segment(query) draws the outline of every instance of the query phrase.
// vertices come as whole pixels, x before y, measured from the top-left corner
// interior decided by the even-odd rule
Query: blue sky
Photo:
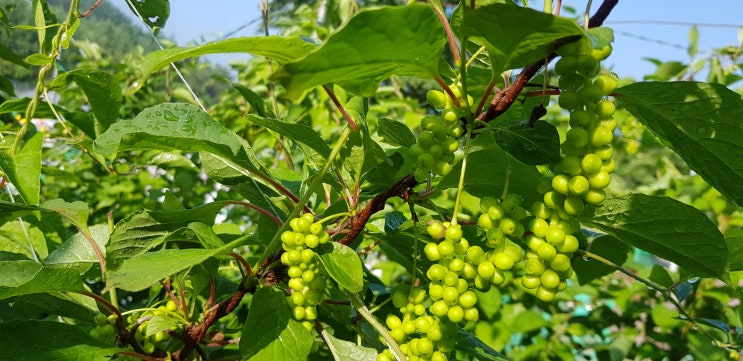
[[[632,76],[638,79],[654,70],[654,66],[641,58],[650,57],[666,61],[673,60],[688,61],[687,52],[689,25],[674,25],[652,24],[651,22],[676,22],[700,24],[699,57],[710,53],[714,48],[738,44],[738,27],[710,27],[703,24],[717,24],[743,26],[743,0],[720,0],[705,2],[693,0],[621,0],[605,24],[615,30],[614,52],[607,62],[620,77]],[[256,35],[260,17],[259,0],[216,0],[208,2],[201,0],[178,0],[170,2],[171,16],[162,32],[182,46],[217,40],[230,33],[232,37]],[[585,0],[576,1],[564,0],[564,4],[583,10],[587,4]],[[230,54],[210,59],[226,64],[229,60],[241,56]],[[529,1],[534,8],[542,9],[542,1]],[[123,0],[113,3],[129,12]],[[596,0],[592,2],[595,10],[602,1]],[[244,26],[254,21],[253,25]]]

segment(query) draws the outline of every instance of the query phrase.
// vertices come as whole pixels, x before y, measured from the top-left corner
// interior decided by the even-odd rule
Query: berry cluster
[[[427,227],[428,234],[435,239],[442,239],[438,244],[428,243],[424,248],[424,252],[429,261],[438,261],[427,270],[427,276],[430,281],[429,286],[429,294],[433,302],[429,309],[432,314],[440,318],[446,318],[450,321],[456,323],[463,321],[475,321],[479,319],[479,311],[474,307],[477,301],[477,295],[470,289],[470,285],[474,285],[475,279],[479,276],[476,265],[472,263],[466,255],[471,248],[467,240],[462,237],[461,225],[457,224],[442,223],[438,221],[432,221]]]
[[[524,227],[519,221],[527,216],[526,210],[521,206],[523,201],[522,197],[516,194],[508,194],[502,201],[492,197],[483,197],[480,202],[480,207],[483,212],[478,219],[477,225],[486,232],[486,245],[490,249],[486,252],[476,246],[471,247],[467,256],[470,261],[477,265],[478,276],[475,280],[475,287],[482,289],[488,289],[492,285],[501,286],[507,278],[505,272],[509,272],[514,266],[523,260],[523,250],[511,240],[521,238],[524,233]]]
[[[287,272],[289,278],[288,285],[291,289],[291,295],[288,300],[293,316],[297,321],[301,321],[308,330],[312,330],[314,326],[313,322],[317,316],[317,306],[323,299],[323,292],[327,285],[326,276],[321,273],[316,254],[313,249],[320,245],[328,242],[329,237],[321,223],[316,222],[312,214],[307,213],[290,221],[290,229],[281,234],[282,245],[284,252],[281,257],[281,263],[288,267]]]
[[[141,347],[145,354],[152,354],[157,350],[167,352],[182,346],[179,340],[172,338],[170,333],[182,330],[183,325],[173,326],[166,330],[148,330],[148,326],[152,317],[172,317],[167,314],[173,314],[178,310],[175,301],[170,300],[165,304],[153,309],[142,310],[131,313],[127,316],[126,321],[129,326],[128,332],[133,333],[134,339]],[[106,342],[116,343],[116,325],[117,319],[115,314],[112,314],[107,317],[103,314],[99,314],[95,316],[96,327],[88,333],[93,337]],[[138,360],[138,358],[124,355],[120,355],[117,359],[128,360]]]
[[[560,148],[564,156],[554,167],[551,179],[547,178],[539,185],[538,191],[543,194],[543,201],[532,205],[531,212],[534,216],[529,225],[530,235],[524,240],[527,247],[525,271],[521,281],[525,288],[535,290],[537,297],[544,301],[551,301],[557,293],[566,287],[566,280],[572,273],[570,259],[578,247],[578,239],[572,235],[579,231],[580,225],[572,218],[581,213],[585,206],[602,202],[606,196],[604,190],[609,184],[615,166],[612,147],[613,133],[617,125],[613,117],[615,109],[614,103],[605,98],[617,87],[617,78],[608,74],[599,74],[601,61],[611,53],[611,45],[592,50],[590,41],[586,38],[562,47],[556,51],[562,56],[555,66],[561,91],[558,101],[559,105],[570,112],[570,127]]]
[[[419,137],[417,143],[410,147],[410,154],[417,159],[418,167],[416,174],[416,179],[426,179],[430,171],[437,175],[446,175],[451,171],[453,162],[455,158],[454,154],[460,146],[457,140],[462,136],[463,130],[460,124],[460,119],[463,114],[462,109],[455,106],[450,98],[440,91],[431,89],[427,94],[427,100],[435,109],[441,111],[441,116],[425,116],[421,121],[421,126],[424,130]],[[454,85],[450,87],[456,98],[461,99],[462,91],[458,86]],[[468,104],[472,104],[472,98],[468,96]]]
[[[427,314],[427,306],[432,302],[423,288],[411,288],[407,286],[399,286],[392,291],[391,296],[393,305],[401,310],[402,318],[390,313],[386,319],[386,324],[390,331],[390,334],[400,346],[401,350],[406,354],[409,360],[425,360],[444,361],[448,359],[445,354],[454,349],[457,326],[452,323]],[[396,359],[390,350],[386,349],[378,355],[377,361],[390,361]]]
[[[116,331],[115,327],[116,321],[115,315],[108,317],[103,314],[96,314],[94,319],[95,323],[95,327],[89,333],[90,336],[96,339],[112,344],[116,341]]]

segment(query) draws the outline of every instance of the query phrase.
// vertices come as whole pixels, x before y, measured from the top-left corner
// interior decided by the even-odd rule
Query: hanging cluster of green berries
[[[551,301],[556,293],[566,288],[566,279],[572,275],[571,256],[578,248],[578,240],[573,234],[579,231],[580,225],[573,218],[581,213],[586,206],[601,203],[606,197],[604,190],[609,184],[615,166],[612,147],[613,133],[617,124],[613,117],[615,110],[614,103],[606,98],[617,87],[617,79],[611,74],[599,74],[601,61],[611,53],[611,45],[594,50],[589,40],[585,38],[557,49],[561,58],[554,67],[559,77],[560,94],[558,104],[570,112],[570,127],[561,146],[563,157],[553,168],[553,175],[539,184],[538,191],[543,194],[543,201],[532,205],[531,212],[534,216],[529,225],[530,234],[524,239],[527,248],[525,268],[522,283],[525,288],[535,290],[535,296],[544,301]]]
[[[94,338],[105,342],[110,344],[114,344],[116,340],[116,319],[115,315],[108,317],[103,314],[96,314],[94,319],[95,323],[95,327],[89,332],[89,335]]]
[[[394,314],[389,314],[386,319],[386,324],[391,334],[409,360],[424,361],[422,360],[447,361],[446,353],[453,351],[458,327],[453,323],[435,316],[429,315],[427,311],[432,302],[423,288],[412,288],[408,286],[399,286],[392,290],[391,297],[393,305],[400,310],[401,317]],[[396,360],[391,350],[387,349],[378,355],[377,361],[389,361]]]
[[[480,202],[480,207],[483,212],[478,219],[477,225],[485,231],[486,243],[488,250],[484,251],[476,246],[470,247],[467,256],[470,261],[477,266],[478,276],[475,280],[475,285],[478,289],[487,290],[492,285],[501,286],[506,280],[506,273],[511,271],[515,265],[523,260],[524,252],[513,240],[521,238],[524,233],[524,226],[519,222],[527,216],[527,212],[522,206],[523,198],[516,194],[508,194],[502,201],[493,197],[483,197]]]
[[[129,326],[129,332],[133,332],[135,340],[141,347],[145,354],[151,354],[157,350],[165,352],[171,351],[177,349],[182,346],[181,342],[170,335],[171,332],[176,332],[183,329],[183,324],[176,326],[172,326],[165,330],[148,330],[151,319],[155,317],[173,317],[167,314],[177,313],[177,307],[175,301],[169,300],[168,302],[154,309],[149,309],[141,311],[133,312],[126,317],[126,321]],[[89,334],[95,338],[112,344],[116,342],[116,325],[117,319],[115,314],[112,314],[107,317],[102,314],[95,315],[95,328],[91,330]],[[128,360],[139,360],[138,358],[124,355],[120,355],[117,359]]]
[[[437,110],[441,111],[440,116],[426,115],[421,121],[421,126],[424,130],[418,138],[417,143],[410,147],[410,154],[417,159],[418,167],[416,174],[416,179],[426,179],[431,171],[435,175],[445,176],[451,171],[456,152],[460,146],[458,140],[464,133],[459,119],[464,115],[462,108],[463,104],[461,87],[452,84],[451,89],[453,94],[459,99],[460,107],[456,107],[450,98],[442,92],[437,90],[430,90],[427,94],[427,101]],[[468,104],[472,104],[472,97],[468,96]]]
[[[313,322],[317,316],[317,305],[324,299],[324,291],[327,285],[327,279],[321,270],[314,249],[320,245],[328,242],[329,237],[321,223],[315,222],[313,214],[307,213],[290,221],[290,229],[281,234],[282,245],[284,252],[281,257],[281,263],[288,267],[287,272],[289,278],[288,285],[291,289],[291,294],[288,298],[288,302],[291,308],[294,319],[301,322],[309,331],[315,327]]]

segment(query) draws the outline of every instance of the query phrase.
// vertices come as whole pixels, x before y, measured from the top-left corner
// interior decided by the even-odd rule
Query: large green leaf
[[[303,124],[288,123],[280,120],[263,118],[252,115],[248,115],[248,120],[256,125],[265,127],[274,131],[298,143],[305,145],[324,158],[327,158],[330,154],[330,148],[320,135],[310,127]]]
[[[113,354],[122,350],[109,343],[92,338],[83,328],[76,325],[47,321],[12,321],[0,323],[0,346],[0,360],[44,360],[67,361],[105,361],[110,360]]]
[[[675,263],[700,277],[716,277],[727,280],[728,262],[728,249],[724,237],[705,214],[690,206],[670,198],[637,194],[632,194],[624,197],[608,199],[598,206],[588,206],[578,218],[582,223],[602,230],[623,242]]]
[[[537,121],[533,126],[529,124],[529,120],[521,120],[517,121],[497,122],[488,124],[488,129],[492,129],[497,144],[515,158],[521,162],[528,165],[537,165],[555,163],[560,160],[560,141],[558,132],[554,125],[544,121]]]
[[[14,221],[3,224],[0,228],[0,252],[6,252],[26,256],[23,258],[32,259],[43,259],[47,257],[48,253],[46,239],[42,231],[38,228],[28,223],[22,223],[19,221]]]
[[[529,205],[542,197],[535,190],[542,176],[533,166],[529,166],[517,161],[505,152],[493,146],[493,147],[477,150],[469,154],[467,162],[468,166],[465,173],[464,187],[469,193],[478,197],[491,196],[501,196],[505,184],[506,176],[510,177],[509,184],[509,192],[524,195],[524,204]],[[442,190],[458,186],[461,169],[461,161],[455,165],[450,173],[441,180],[435,189]],[[481,134],[476,141],[484,141],[488,134]]]
[[[69,268],[54,266],[45,266],[37,262],[28,260],[18,260],[16,261],[0,261],[0,299],[16,296],[28,294],[59,291],[84,291],[82,280],[77,270],[73,268]]]
[[[190,48],[174,48],[161,50],[150,53],[144,58],[142,66],[142,73],[146,76],[170,63],[191,57],[219,53],[248,53],[267,57],[282,63],[297,61],[318,47],[297,36],[289,37],[269,36],[267,37],[246,37],[221,40]]]
[[[169,103],[157,105],[146,109],[132,119],[126,119],[115,123],[95,140],[95,150],[105,156],[110,156],[118,152],[129,150],[178,150],[192,152],[205,151],[224,158],[247,169],[256,170],[255,166],[251,160],[251,150],[249,144],[237,135],[212,118],[209,114],[190,104]]]
[[[546,57],[558,47],[573,38],[583,35],[582,29],[571,19],[563,18],[526,8],[504,4],[492,4],[464,12],[464,18],[461,29],[464,36],[482,40],[486,42],[494,73],[499,74],[502,70],[519,68]]]
[[[2,59],[23,67],[28,69],[28,64],[25,63],[24,60],[9,48],[4,45],[5,44],[0,43],[0,59]]]
[[[117,288],[134,292],[149,288],[153,283],[179,272],[200,264],[217,255],[231,252],[232,247],[240,245],[244,239],[238,239],[220,248],[212,249],[167,249],[146,253],[124,260],[120,268],[107,273],[107,280],[106,289]]]
[[[344,245],[334,242],[323,245],[318,254],[323,265],[331,278],[335,280],[340,286],[354,293],[360,292],[363,288],[363,266],[359,257],[354,250]]]
[[[407,148],[416,143],[416,139],[408,126],[401,122],[386,118],[380,118],[377,130],[378,134],[383,138],[386,143]]]
[[[431,8],[422,4],[414,4],[402,7],[383,7],[359,12],[342,28],[331,36],[319,49],[298,62],[287,64],[278,70],[275,76],[287,90],[287,96],[296,99],[305,91],[313,87],[329,83],[335,83],[358,95],[369,96],[374,94],[380,82],[392,75],[409,75],[424,78],[431,78],[438,74],[438,66],[443,46],[446,41],[440,22]]]
[[[93,264],[98,264],[99,260],[88,239],[81,233],[76,233],[57,248],[44,261],[45,265],[65,265],[69,267],[78,267],[82,276]],[[108,225],[97,225],[90,227],[90,234],[93,238],[105,257],[105,247],[108,242],[109,236],[109,229]]]
[[[202,206],[185,210],[142,210],[132,214],[117,224],[111,236],[107,249],[108,268],[114,269],[120,266],[122,260],[142,254],[159,245],[171,234],[179,229],[186,227],[192,222],[198,222],[213,226],[215,217],[221,208],[225,206],[226,202],[215,202]]]
[[[335,361],[373,361],[377,359],[377,351],[372,348],[361,346],[349,341],[339,339],[327,333],[324,337],[325,337],[329,349]]]
[[[689,166],[724,195],[739,204],[743,204],[743,126],[740,119],[743,112],[743,101],[740,95],[720,84],[689,82],[638,82],[623,87],[616,90],[618,100],[645,125],[665,142],[685,160]]]
[[[629,247],[611,236],[605,235],[592,240],[590,249],[589,251],[613,262],[618,265],[622,265],[627,260],[629,252]],[[614,272],[616,269],[593,259],[587,258],[582,261],[573,262],[573,269],[577,277],[579,284],[584,285],[589,283],[594,280]]]
[[[20,194],[23,202],[27,204],[37,204],[39,200],[40,184],[42,148],[44,134],[40,132],[36,134],[27,141],[19,152],[13,156],[0,151],[0,169],[7,177]]]
[[[312,346],[313,340],[312,334],[301,324],[293,319],[283,293],[271,287],[263,287],[253,295],[247,321],[244,327],[239,347],[244,360],[253,360],[257,361],[268,360],[284,361],[299,360],[305,360],[309,354]]]
[[[75,82],[84,92],[87,97],[93,112],[96,118],[95,129],[95,135],[87,134],[93,137],[109,128],[108,127],[119,119],[119,111],[123,101],[122,90],[117,80],[111,75],[105,72],[94,69],[76,69],[68,72],[62,73],[49,85],[53,88],[63,88],[68,86],[70,82]]]

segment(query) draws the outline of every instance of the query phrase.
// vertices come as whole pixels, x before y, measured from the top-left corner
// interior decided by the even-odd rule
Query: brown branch
[[[545,64],[544,58],[525,67],[512,84],[502,90],[495,93],[488,108],[485,112],[479,114],[476,120],[487,122],[491,121],[507,111],[516,100],[518,96],[529,80],[533,78]],[[604,0],[598,10],[590,19],[588,24],[589,28],[601,26],[612,10],[617,4],[619,0]],[[579,38],[575,37],[567,37],[555,43],[556,47],[575,41]],[[548,62],[555,58],[558,54],[552,53],[546,58]]]
[[[398,181],[386,190],[378,194],[368,202],[365,208],[349,219],[350,230],[348,234],[338,242],[345,245],[350,244],[361,232],[371,216],[375,213],[383,209],[386,201],[390,198],[397,196],[406,201],[410,198],[412,192],[412,188],[418,184],[413,174],[409,174]]]

